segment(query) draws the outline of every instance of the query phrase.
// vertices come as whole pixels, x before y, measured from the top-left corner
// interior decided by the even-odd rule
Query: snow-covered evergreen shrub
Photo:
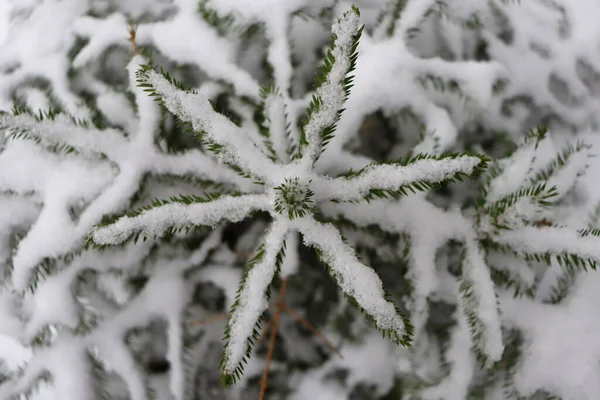
[[[596,49],[580,39],[585,26],[575,24],[583,7],[556,2],[360,1],[361,13],[346,1],[207,0],[137,1],[42,0],[14,3],[10,39],[0,47],[0,128],[3,132],[0,160],[0,273],[0,398],[115,399],[201,399],[256,398],[265,388],[267,398],[318,399],[347,398],[423,399],[592,398],[598,393],[595,334],[600,331],[587,313],[594,307],[598,276],[584,271],[600,262],[598,209],[587,219],[579,183],[590,162],[591,146],[564,134],[565,125],[577,133],[595,126],[594,74],[576,76],[572,69],[583,62],[593,73]],[[278,303],[268,303],[274,288],[280,291]],[[575,91],[577,99],[564,104],[564,94]],[[274,331],[267,345],[261,325]],[[558,76],[567,86],[555,87]]]

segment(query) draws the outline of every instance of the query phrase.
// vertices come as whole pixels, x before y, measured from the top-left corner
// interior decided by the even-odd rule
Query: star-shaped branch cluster
[[[161,236],[170,232],[204,226],[215,226],[224,221],[237,222],[257,211],[270,213],[272,221],[256,254],[247,266],[226,329],[227,342],[221,366],[224,384],[232,384],[243,372],[243,366],[260,332],[261,317],[269,305],[269,286],[277,274],[289,275],[284,269],[286,237],[296,231],[302,235],[304,244],[314,249],[349,300],[368,316],[383,333],[399,344],[410,345],[413,326],[387,298],[380,279],[374,270],[362,263],[334,225],[319,221],[316,217],[319,206],[326,203],[369,201],[374,198],[398,197],[410,191],[425,190],[435,185],[481,172],[488,161],[484,157],[454,154],[441,156],[419,155],[388,164],[374,164],[338,177],[332,177],[315,172],[313,166],[333,134],[352,84],[350,73],[354,68],[357,56],[356,50],[361,31],[358,10],[353,8],[334,24],[331,46],[319,75],[317,88],[307,112],[298,146],[280,144],[289,139],[285,128],[288,124],[271,124],[261,129],[264,141],[257,140],[224,116],[216,112],[209,101],[200,94],[184,90],[176,83],[149,67],[143,67],[138,74],[138,83],[154,96],[162,106],[190,125],[194,133],[208,150],[212,151],[220,161],[262,186],[262,191],[258,193],[197,197],[183,196],[155,202],[153,206],[132,213],[95,229],[89,237],[89,243],[96,246],[114,245],[132,239]],[[279,103],[265,99],[263,107],[270,117]],[[284,158],[274,149],[288,149]]]

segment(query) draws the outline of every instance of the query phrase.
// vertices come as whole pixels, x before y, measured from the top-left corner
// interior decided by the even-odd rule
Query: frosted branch
[[[501,358],[504,349],[502,337],[501,323],[494,286],[483,254],[475,238],[467,237],[465,241],[465,253],[462,265],[462,282],[461,287],[463,308],[472,330],[474,341],[479,350],[491,361],[497,361]]]
[[[262,314],[268,307],[267,289],[281,263],[280,255],[289,226],[287,221],[281,220],[276,220],[265,235],[264,243],[261,247],[253,262],[249,265],[246,276],[242,279],[241,288],[232,309],[232,313],[227,326],[226,333],[227,343],[224,350],[223,371],[224,375],[231,375],[239,372],[244,358],[248,356],[256,336],[256,326]]]
[[[273,163],[264,157],[259,148],[257,148],[247,134],[236,126],[225,116],[216,112],[206,97],[200,94],[188,93],[176,88],[162,75],[151,70],[144,73],[141,79],[147,81],[161,98],[166,108],[184,121],[191,123],[194,130],[200,134],[204,134],[211,140],[223,147],[219,155],[222,161],[233,164],[264,179],[268,179],[268,171],[274,167]]]
[[[357,8],[346,13],[332,28],[334,40],[326,58],[322,73],[322,81],[317,89],[308,113],[308,121],[303,130],[303,137],[306,147],[302,151],[302,163],[306,165],[312,165],[318,158],[327,142],[333,137],[333,132],[350,89],[352,79],[346,75],[354,69],[356,58],[355,52],[358,38],[360,34],[359,25],[359,16]]]
[[[237,222],[242,220],[254,211],[268,209],[270,202],[266,196],[260,195],[246,195],[241,197],[226,196],[204,203],[183,204],[179,203],[171,203],[148,209],[133,217],[126,216],[119,219],[114,223],[103,227],[96,228],[92,234],[92,240],[98,245],[113,245],[121,243],[138,232],[151,237],[160,237],[169,229],[182,229],[194,226],[214,226],[223,221]]]
[[[421,190],[420,185],[426,188],[431,184],[442,182],[464,175],[471,175],[480,170],[486,163],[481,157],[469,156],[441,158],[423,159],[403,165],[397,165],[389,164],[369,166],[349,177],[331,179],[323,178],[315,178],[313,185],[317,197],[345,201],[359,200],[367,196],[373,191],[396,191],[404,187],[414,185],[417,190]]]
[[[339,231],[333,225],[320,223],[312,218],[308,217],[294,220],[293,225],[302,234],[304,243],[319,250],[322,261],[328,265],[331,273],[344,293],[356,303],[375,323],[378,329],[389,334],[396,342],[407,345],[411,341],[412,327],[399,313],[393,304],[386,299],[381,280],[372,268],[368,267],[358,260],[353,249],[343,241]]]
[[[48,119],[40,120],[28,114],[14,115],[4,114],[0,116],[0,127],[12,130],[17,136],[22,135],[39,140],[49,145],[57,145],[61,146],[68,145],[76,148],[82,151],[91,153],[104,154],[111,158],[121,148],[127,145],[127,140],[122,133],[114,129],[99,130],[94,128],[77,125],[70,117],[62,114],[57,115],[52,119]]]
[[[565,253],[568,254],[574,254],[582,258],[598,263],[600,262],[600,237],[592,235],[584,236],[572,229],[559,227],[540,227],[526,226],[519,229],[500,233],[493,238],[495,242],[508,246],[522,254],[547,254],[557,255]]]

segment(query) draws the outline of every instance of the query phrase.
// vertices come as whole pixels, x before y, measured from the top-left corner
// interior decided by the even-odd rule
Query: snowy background
[[[7,0],[0,0],[0,45],[5,39],[7,34],[8,28],[8,15],[10,7],[10,5]]]
[[[514,316],[520,326],[525,328],[537,338],[529,350],[529,361],[524,367],[519,386],[525,389],[543,387],[561,386],[565,393],[580,394],[578,400],[600,389],[600,383],[592,378],[597,374],[600,346],[589,345],[598,342],[597,338],[600,333],[600,321],[592,313],[600,299],[600,272],[590,272],[590,276],[585,276],[571,302],[565,306],[560,306],[546,315],[545,310],[531,305],[531,310],[516,302],[512,309],[507,305],[506,314]],[[347,350],[345,355],[356,370],[374,380],[381,377],[380,370],[384,368],[391,369],[377,361],[386,357],[386,347],[377,342],[362,348],[363,352]],[[357,82],[367,88],[374,87],[375,94],[382,84],[369,80],[370,75],[380,76],[374,72],[383,65],[376,52],[387,55],[386,48],[364,40],[364,65],[371,65],[372,69],[364,68],[360,70],[363,74]],[[600,200],[600,156],[590,161],[590,167],[583,180],[585,200],[589,208]],[[30,356],[29,351],[20,346],[16,340],[8,336],[0,336],[0,359],[14,363],[8,367],[14,367]],[[573,7],[582,32],[595,32],[591,27],[597,25],[598,14],[587,11],[585,7]],[[108,25],[104,36],[100,33],[98,48],[120,41],[120,45],[127,46],[123,26],[115,30]],[[6,18],[10,7],[7,0],[0,0],[0,45],[7,37],[8,23]],[[518,59],[513,60],[507,57],[507,65],[514,61],[516,77],[526,81],[528,77],[536,74],[535,70],[520,71]],[[593,146],[594,153],[600,154],[600,136],[596,133],[583,138]],[[178,56],[188,57],[190,52],[182,47],[173,53]],[[101,52],[90,47],[86,56],[91,60]],[[172,43],[182,43],[171,26],[164,31],[174,34]],[[371,363],[361,363],[364,352],[371,352]],[[82,22],[78,26],[79,32],[95,31]],[[401,51],[397,61],[390,58],[390,62],[406,62]],[[356,121],[349,119],[347,125],[360,124],[361,114]],[[363,98],[363,103],[354,103],[354,107],[360,108],[368,103]],[[584,218],[587,214],[587,209],[580,213],[575,218]],[[56,397],[40,394],[38,399]],[[309,376],[304,382],[307,386],[312,382]],[[123,21],[115,19],[113,23],[118,24]],[[198,56],[198,64],[205,62]],[[589,20],[581,19],[589,14]],[[203,47],[199,45],[199,50],[206,51]],[[160,44],[159,38],[152,38]],[[557,343],[563,344],[558,350]],[[545,149],[550,153],[555,149]],[[374,355],[373,349],[380,351]],[[533,314],[538,318],[530,318]]]

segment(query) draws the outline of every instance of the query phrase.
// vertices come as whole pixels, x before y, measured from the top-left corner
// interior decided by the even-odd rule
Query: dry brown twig
[[[275,345],[276,335],[278,330],[281,314],[285,306],[284,299],[285,293],[287,286],[287,278],[285,278],[282,283],[280,290],[278,302],[276,303],[276,307],[274,315],[271,319],[273,322],[273,326],[269,343],[267,356],[266,360],[265,367],[260,383],[260,391],[259,400],[263,400],[266,392],[268,377],[269,370]]]
[[[259,400],[264,400],[267,388],[269,371],[274,349],[276,336],[279,328],[279,324],[282,313],[286,313],[295,319],[316,336],[317,336],[337,355],[343,359],[341,352],[314,327],[307,321],[285,304],[285,295],[287,287],[287,277],[282,282],[277,302],[269,304],[269,308],[275,309],[271,317],[264,327],[257,341],[257,346],[265,336],[267,331],[272,328],[268,347],[266,361],[264,371],[260,383],[260,391]],[[230,314],[221,314],[192,322],[192,325],[199,325],[213,322],[227,318]]]
[[[137,26],[135,25],[130,25],[129,28],[129,36],[128,40],[132,45],[134,54],[139,56],[139,52],[136,40],[136,36]]]

